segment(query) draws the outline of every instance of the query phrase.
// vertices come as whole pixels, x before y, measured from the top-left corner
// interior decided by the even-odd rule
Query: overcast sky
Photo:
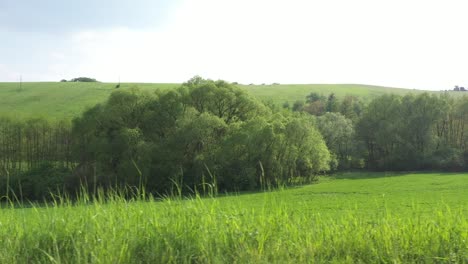
[[[222,79],[244,83],[353,83],[436,90],[449,89],[455,85],[468,86],[468,15],[465,0],[283,0],[89,0],[0,0],[0,81],[18,81],[20,76],[26,81],[54,81],[82,76],[92,77],[104,82],[117,82],[120,75],[121,82],[182,82],[196,75],[213,79]]]

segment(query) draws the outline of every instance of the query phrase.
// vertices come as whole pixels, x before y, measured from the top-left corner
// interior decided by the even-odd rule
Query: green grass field
[[[463,263],[468,261],[468,174],[432,173],[405,174],[383,173],[346,173],[329,178],[324,176],[318,184],[267,192],[233,195],[223,195],[217,198],[166,199],[162,201],[126,201],[115,196],[108,202],[87,203],[85,198],[75,205],[60,201],[46,207],[0,209],[0,263]]]
[[[110,93],[115,90],[115,84],[103,83],[48,83],[44,82],[42,83],[23,83],[20,90],[18,83],[0,83],[0,115],[5,116],[21,117],[38,116],[53,118],[69,118],[78,116],[86,109],[106,100]],[[159,88],[164,89],[177,87],[177,84],[123,84],[122,89],[139,86],[142,89],[154,89]]]
[[[23,83],[20,90],[19,83],[0,83],[0,115],[4,116],[7,115],[15,117],[44,116],[50,118],[68,118],[80,115],[83,110],[105,100],[114,89],[116,84],[104,83],[48,83],[44,82],[42,83]],[[311,84],[309,85],[255,85],[241,86],[255,96],[262,100],[271,101],[277,104],[281,104],[288,100],[291,104],[297,100],[304,100],[306,95],[315,92],[325,95],[327,95],[333,92],[339,97],[347,95],[355,95],[365,100],[379,95],[391,93],[403,95],[409,93],[419,93],[424,92],[419,90],[403,89],[363,85],[349,85],[345,84],[339,85],[328,84],[320,85]],[[167,89],[178,87],[180,84],[130,84],[126,83],[121,85],[121,89],[127,89],[131,87],[138,87],[144,90],[153,90],[158,88]]]
[[[391,94],[404,95],[410,93],[419,94],[425,91],[420,90],[396,88],[377,86],[353,84],[300,84],[290,85],[286,84],[284,85],[262,85],[242,86],[246,89],[259,98],[266,100],[271,100],[279,105],[287,101],[291,103],[297,100],[304,100],[306,96],[312,92],[315,92],[326,96],[333,93],[339,98],[348,95],[358,96],[361,100],[368,100],[384,94]]]

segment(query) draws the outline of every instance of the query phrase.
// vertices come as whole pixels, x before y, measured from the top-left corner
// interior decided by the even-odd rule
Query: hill
[[[68,118],[80,115],[85,109],[93,106],[98,103],[105,101],[112,91],[115,91],[116,84],[106,83],[60,82],[34,82],[29,83],[23,83],[20,90],[18,83],[0,83],[0,114],[5,115],[18,117],[31,116],[44,116],[52,118]],[[121,89],[132,87],[139,87],[142,89],[158,89],[156,88],[167,89],[177,87],[179,84],[123,84]]]
[[[404,95],[410,93],[424,93],[422,92],[438,93],[433,91],[427,91],[412,89],[397,88],[378,86],[355,84],[285,84],[283,85],[255,85],[241,86],[243,87],[259,98],[266,100],[271,100],[276,103],[293,102],[297,100],[304,100],[306,96],[312,92],[315,92],[319,94],[327,95],[333,92],[338,97],[349,95],[357,96],[365,100],[371,99],[384,94],[391,94]]]
[[[85,109],[105,100],[115,88],[116,84],[112,83],[48,82],[31,82],[22,84],[21,89],[18,83],[0,83],[0,114],[17,117],[32,116],[46,116],[50,118],[70,118],[78,115]],[[280,105],[286,101],[293,102],[297,100],[303,100],[308,93],[315,92],[326,95],[334,92],[339,97],[347,95],[352,95],[359,96],[365,100],[384,94],[392,93],[402,95],[409,93],[418,93],[425,92],[420,90],[393,88],[376,86],[352,84],[305,84],[301,85],[239,85],[261,100],[270,101]],[[167,89],[177,87],[181,84],[173,84],[161,83],[157,84],[143,83],[123,83],[119,89],[127,89],[131,87],[137,87],[144,90]]]

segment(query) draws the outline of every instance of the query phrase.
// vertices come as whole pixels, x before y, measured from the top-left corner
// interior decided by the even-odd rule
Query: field
[[[50,118],[69,118],[80,115],[83,110],[96,104],[105,101],[111,92],[115,90],[115,84],[107,83],[63,83],[59,82],[53,83],[40,82],[38,83],[23,83],[21,86],[17,83],[0,83],[0,113],[2,116],[9,115],[14,117],[37,116],[44,116]],[[312,92],[316,92],[320,94],[327,95],[333,92],[339,97],[347,95],[355,95],[365,100],[380,95],[390,93],[403,95],[409,93],[421,93],[421,90],[402,89],[364,85],[342,84],[338,85],[330,84],[318,85],[320,84],[311,84],[309,85],[253,85],[241,86],[259,99],[266,101],[271,101],[277,104],[281,104],[288,100],[291,104],[297,100],[304,100],[306,95]],[[166,89],[174,88],[179,86],[179,84],[132,84],[126,83],[121,85],[121,89],[126,89],[132,87],[138,87],[143,90]]]
[[[357,96],[362,100],[368,100],[384,94],[389,94],[404,95],[410,93],[418,94],[426,91],[419,90],[396,88],[378,86],[354,84],[300,84],[290,85],[284,84],[286,85],[264,85],[242,86],[260,99],[267,100],[271,100],[279,105],[287,101],[291,103],[297,100],[304,100],[306,96],[312,92],[315,92],[326,96],[333,93],[340,98],[349,95]]]
[[[44,82],[42,83],[23,83],[20,90],[19,84],[15,83],[0,83],[0,114],[3,116],[7,115],[17,117],[40,116],[50,118],[69,118],[78,116],[86,109],[106,100],[110,93],[115,90],[115,84],[103,83],[48,83]],[[150,84],[152,85],[142,84],[137,85],[127,84],[121,88],[138,86],[142,89],[170,88],[179,86],[176,84]]]
[[[468,262],[468,178],[468,174],[433,173],[400,174],[390,173],[346,173],[323,178],[316,184],[257,193],[221,195],[217,197],[180,199],[176,197],[159,200],[144,200],[126,201],[115,195],[107,202],[100,201],[91,203],[84,195],[75,205],[59,198],[53,205],[26,208],[11,208],[0,210],[0,263],[229,263],[459,263]]]

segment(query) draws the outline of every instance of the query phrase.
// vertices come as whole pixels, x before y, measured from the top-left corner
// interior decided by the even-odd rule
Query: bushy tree
[[[337,156],[340,168],[349,168],[353,166],[353,161],[359,160],[359,156],[357,152],[358,143],[355,139],[355,133],[352,121],[339,113],[327,113],[317,118],[317,125],[319,130],[323,136],[330,151]]]
[[[293,177],[309,177],[329,169],[330,154],[320,134],[314,127],[312,117],[303,115],[293,116],[278,113],[273,115],[272,110],[247,94],[243,90],[223,81],[215,81],[194,77],[178,89],[150,94],[135,90],[116,90],[105,104],[95,106],[74,121],[73,131],[76,138],[75,153],[80,165],[75,172],[76,177],[95,186],[112,186],[125,184],[146,186],[150,191],[167,192],[171,190],[171,186],[176,182],[183,188],[189,190],[203,188],[206,181],[215,182],[224,190],[237,190],[258,188],[268,181],[269,184],[288,183]]]
[[[457,115],[457,112],[463,113],[462,107],[464,99],[454,100],[444,95],[439,97],[425,93],[417,96],[409,95],[402,97],[394,95],[387,95],[376,98],[369,104],[357,126],[357,134],[365,143],[367,151],[367,163],[370,168],[379,169],[406,170],[463,168],[464,164],[463,158],[466,142],[464,135],[468,127],[465,124],[466,114]]]
[[[97,80],[93,78],[85,77],[76,77],[78,78],[74,78],[69,81],[71,82],[97,82]]]

